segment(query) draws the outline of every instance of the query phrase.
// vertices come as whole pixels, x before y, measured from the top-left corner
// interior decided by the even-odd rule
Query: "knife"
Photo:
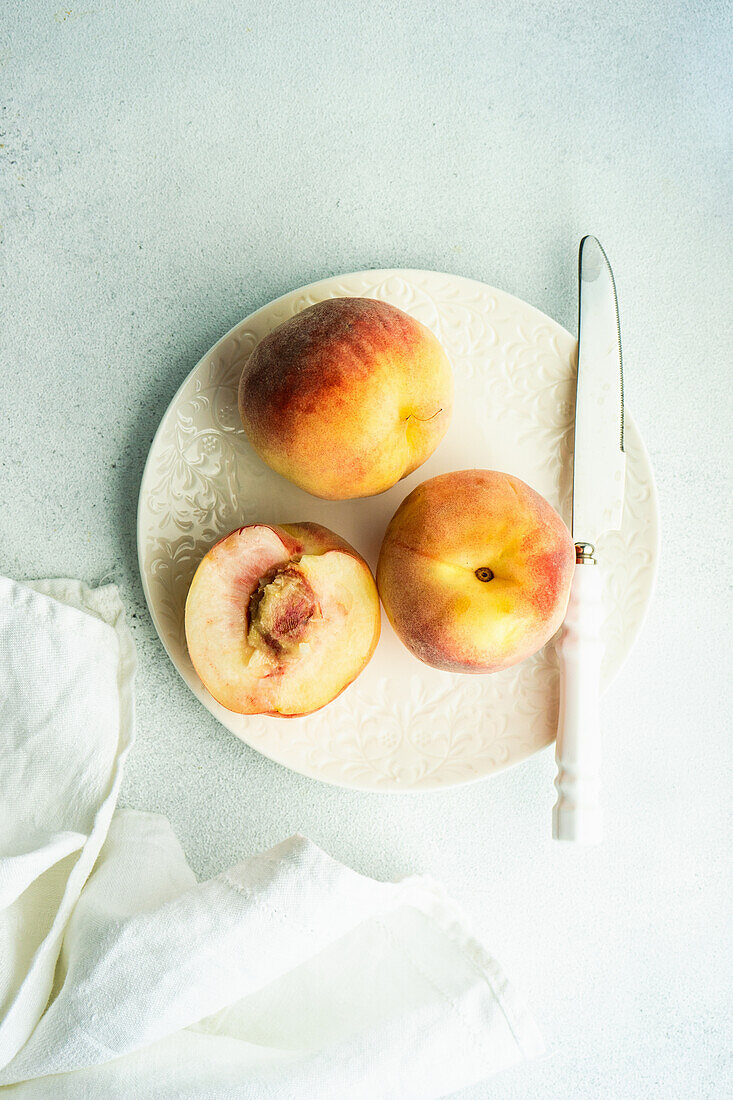
[[[600,536],[621,527],[625,481],[623,382],[618,304],[613,274],[604,250],[595,236],[584,236],[579,247],[579,309],[572,518],[572,534],[576,551],[576,566],[566,615],[557,645],[561,673],[560,704],[556,746],[557,777],[555,781],[558,796],[553,811],[553,837],[590,844],[601,840],[599,703],[603,613],[601,584],[602,564],[597,553]]]

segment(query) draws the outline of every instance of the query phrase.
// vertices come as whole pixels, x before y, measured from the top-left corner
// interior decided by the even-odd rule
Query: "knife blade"
[[[576,389],[572,524],[572,534],[576,550],[576,564],[565,621],[557,644],[560,666],[560,703],[556,747],[558,799],[553,809],[553,836],[557,839],[596,843],[601,837],[599,703],[603,613],[600,569],[596,555],[601,535],[622,526],[626,457],[624,450],[623,374],[618,306],[614,276],[604,250],[596,238],[588,235],[580,241],[578,271],[579,283],[578,367]]]
[[[575,543],[594,548],[603,532],[620,529],[623,510],[626,457],[624,451],[623,372],[617,297],[613,273],[603,248],[594,236],[585,236],[579,244],[579,285],[578,362],[576,396],[573,483],[572,533]]]

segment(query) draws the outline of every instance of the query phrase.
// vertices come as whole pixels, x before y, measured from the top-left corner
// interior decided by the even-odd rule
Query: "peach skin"
[[[388,526],[380,552],[377,575],[379,593],[392,626],[407,648],[417,657],[432,666],[452,672],[489,673],[516,664],[541,648],[561,626],[567,605],[575,558],[573,539],[560,516],[545,499],[516,477],[495,471],[467,470],[440,475],[419,485],[403,501]]]
[[[438,340],[425,326],[397,308],[382,301],[355,297],[329,299],[314,305],[280,325],[257,345],[242,371],[239,389],[239,409],[243,427],[254,449],[271,468],[315,496],[328,499],[363,497],[382,493],[422,464],[433,452],[448,428],[452,411],[453,385],[451,366]]]

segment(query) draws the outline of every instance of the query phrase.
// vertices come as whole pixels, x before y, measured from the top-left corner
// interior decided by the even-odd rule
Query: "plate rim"
[[[434,277],[473,285],[511,300],[524,310],[529,309],[539,317],[560,328],[577,344],[577,338],[554,319],[535,306],[513,294],[477,279],[453,273],[419,268],[368,268],[328,276],[293,288],[262,304],[235,323],[203,354],[186,374],[168,402],[150,442],[139,485],[136,513],[136,547],[138,566],[147,608],[160,643],[179,677],[218,724],[254,751],[295,773],[341,789],[381,795],[427,795],[488,780],[554,748],[554,740],[539,750],[501,765],[489,773],[449,780],[429,786],[380,786],[367,782],[346,783],[306,768],[285,763],[258,745],[246,740],[227,728],[209,708],[179,667],[159,626],[143,561],[142,524],[143,496],[152,456],[170,410],[199,368],[260,311],[273,308],[293,295],[313,291],[324,284],[361,277],[372,277],[383,280],[390,277]],[[629,635],[630,640],[626,654],[602,689],[602,696],[615,680],[626,663],[645,625],[656,590],[661,542],[659,503],[655,476],[647,447],[632,415],[625,407],[625,417],[635,434],[649,475],[647,483],[650,493],[648,519],[651,530],[652,555],[647,598],[641,615]]]

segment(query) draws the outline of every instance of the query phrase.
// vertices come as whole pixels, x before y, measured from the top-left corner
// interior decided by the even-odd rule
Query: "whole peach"
[[[417,486],[399,506],[386,531],[376,572],[379,593],[392,626],[407,648],[418,658],[435,667],[453,672],[482,673],[497,671],[521,661],[542,647],[561,625],[566,610],[575,561],[574,545],[564,521],[546,500],[518,478],[497,471],[467,470],[440,475]]]
[[[277,327],[256,346],[242,372],[239,388],[239,410],[244,429],[258,455],[275,470],[315,496],[333,500],[380,494],[422,464],[432,453],[448,428],[452,408],[453,386],[451,366],[438,340],[423,324],[386,302],[356,297],[320,301]]]

